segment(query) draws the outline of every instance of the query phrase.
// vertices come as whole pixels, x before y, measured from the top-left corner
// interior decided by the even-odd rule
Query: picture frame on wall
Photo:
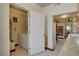
[[[17,23],[17,17],[13,17],[13,23]]]

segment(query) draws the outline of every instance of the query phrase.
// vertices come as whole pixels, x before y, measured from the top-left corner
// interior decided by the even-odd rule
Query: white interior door
[[[29,55],[33,55],[44,51],[44,47],[45,45],[44,44],[45,40],[44,42],[45,36],[44,37],[45,31],[45,29],[44,31],[45,25],[45,15],[42,13],[32,11],[28,14],[30,15],[28,22],[28,45],[29,43],[28,49]]]

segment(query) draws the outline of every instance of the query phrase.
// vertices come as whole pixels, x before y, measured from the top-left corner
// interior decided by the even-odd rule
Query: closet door
[[[45,15],[42,13],[32,11],[28,14],[30,15],[28,22],[28,45],[29,43],[28,49],[29,55],[33,55],[44,51],[44,46],[45,48],[44,44],[45,40],[44,42],[45,36],[44,37],[45,32],[45,28],[44,30],[45,26]]]

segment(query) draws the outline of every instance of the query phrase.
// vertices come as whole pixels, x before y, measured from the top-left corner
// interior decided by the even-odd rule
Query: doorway
[[[33,55],[36,54],[40,53],[44,51],[45,51],[45,43],[44,45],[45,41],[45,15],[43,13],[30,10],[29,12],[20,8],[19,8],[16,6],[12,4],[10,6],[10,20],[9,18],[10,22],[10,44],[11,48],[10,46],[11,52],[15,51],[13,52],[15,53],[11,54],[12,56],[14,54],[15,55],[17,55],[17,52],[20,54],[24,55],[24,54],[20,53],[22,52],[18,50],[24,49],[23,50],[21,50],[25,52],[25,55]],[[16,9],[19,11],[14,10]],[[17,14],[19,15],[16,15]]]
[[[10,17],[9,21],[10,27],[10,54],[11,56],[15,56],[28,55],[28,12],[27,11],[17,7],[18,6],[15,6],[11,4],[10,3],[9,11],[10,9],[9,13],[10,11],[10,16],[8,17]]]
[[[74,31],[74,25],[73,27],[74,23],[74,20],[76,12],[72,12],[70,13],[66,13],[58,15],[56,15],[52,18],[54,18],[55,27],[56,31],[55,30],[56,36],[56,41],[58,41],[60,39],[66,39],[68,35],[69,34]]]

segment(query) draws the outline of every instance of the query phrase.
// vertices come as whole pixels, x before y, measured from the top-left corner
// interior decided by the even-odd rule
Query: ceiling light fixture
[[[63,18],[69,17],[69,15],[65,14],[65,15],[60,16]]]

